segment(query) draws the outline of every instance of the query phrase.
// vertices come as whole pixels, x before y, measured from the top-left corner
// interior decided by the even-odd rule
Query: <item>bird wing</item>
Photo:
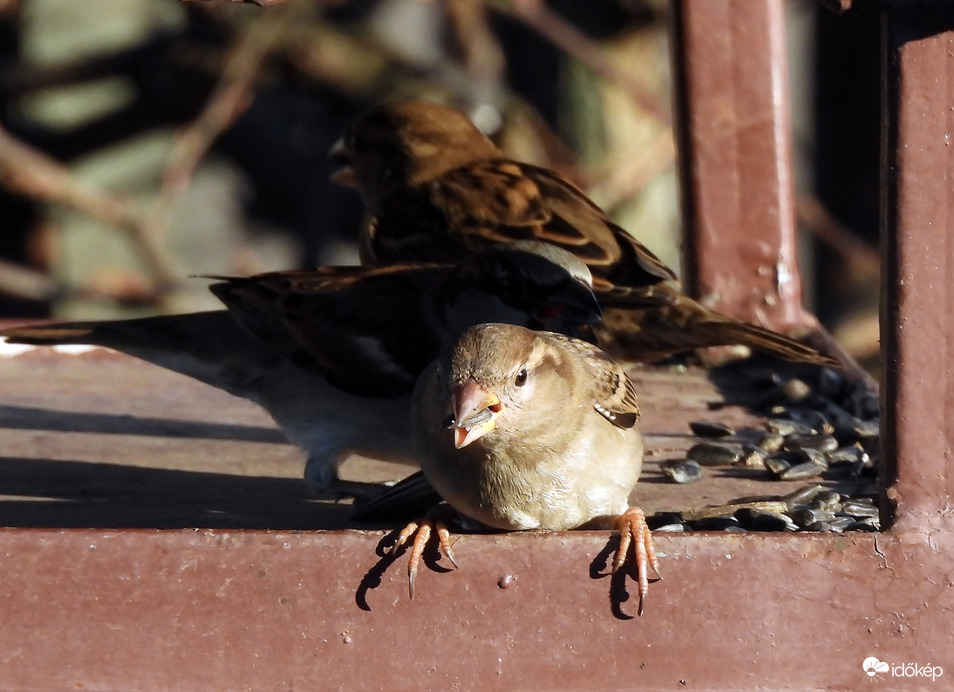
[[[441,337],[425,317],[423,304],[433,285],[445,270],[434,265],[418,264],[375,268],[357,267],[326,267],[316,270],[269,273],[245,278],[228,278],[209,287],[227,306],[239,322],[267,345],[290,357],[303,367],[319,371],[335,386],[354,393],[376,396],[392,396],[410,392],[419,373],[439,350]]]
[[[592,389],[593,407],[601,415],[617,427],[624,429],[632,428],[639,419],[640,415],[635,387],[623,368],[603,351],[590,343],[561,335],[553,334],[552,336],[563,343],[584,366],[587,380]]]

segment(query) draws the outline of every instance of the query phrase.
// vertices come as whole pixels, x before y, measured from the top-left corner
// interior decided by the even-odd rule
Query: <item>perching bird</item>
[[[479,250],[523,240],[550,242],[577,255],[586,263],[598,284],[603,281],[630,286],[641,286],[676,278],[670,269],[591,201],[580,190],[554,172],[509,159],[459,111],[433,103],[411,101],[382,104],[357,121],[331,153],[342,166],[332,179],[343,184],[354,184],[364,196],[368,209],[360,240],[361,262],[375,265],[418,260],[456,261]]]
[[[306,453],[305,481],[317,495],[372,497],[381,489],[376,485],[339,479],[338,466],[352,454],[413,465],[408,432],[407,398],[373,398],[352,394],[336,387],[318,372],[307,370],[263,345],[238,324],[226,310],[112,321],[76,322],[24,326],[0,330],[8,342],[46,346],[80,344],[104,346],[185,375],[258,404],[267,411],[289,440]]]
[[[674,354],[711,346],[741,345],[791,361],[839,367],[840,362],[803,343],[774,331],[728,317],[706,307],[685,295],[674,282],[662,282],[651,286],[631,288],[621,286],[595,287],[594,291],[603,310],[603,320],[594,330],[600,346],[615,356],[632,356],[641,361],[652,362]]]
[[[265,407],[288,438],[307,453],[305,478],[315,493],[370,498],[380,493],[380,486],[339,479],[338,467],[352,452],[378,459],[413,463],[409,434],[409,396],[422,369],[439,354],[442,343],[476,322],[499,320],[584,334],[600,314],[587,284],[586,268],[571,256],[543,248],[521,250],[497,250],[472,257],[461,266],[416,264],[385,268],[327,267],[305,272],[280,272],[221,282],[210,287],[229,306],[229,310],[118,321],[66,323],[12,328],[0,332],[9,342],[48,345],[74,343],[106,346],[197,379]]]
[[[593,345],[567,336],[501,324],[479,324],[465,331],[419,378],[412,401],[412,445],[425,477],[447,503],[465,517],[491,528],[515,531],[533,529],[564,530],[610,523],[622,532],[621,546],[614,562],[614,571],[623,563],[630,540],[635,544],[639,575],[640,609],[648,590],[648,567],[658,571],[651,536],[642,512],[627,501],[639,478],[643,456],[643,441],[637,425],[639,414],[634,387],[622,367]],[[447,553],[446,529],[433,521],[401,533],[400,544],[417,531],[410,560],[411,589],[419,557],[433,524],[444,537],[441,548]]]
[[[740,344],[791,360],[830,365],[836,361],[790,338],[755,325],[742,323],[708,309],[683,293],[672,271],[577,188],[553,171],[509,159],[459,111],[432,103],[411,101],[383,104],[354,123],[332,154],[341,166],[333,180],[358,187],[368,207],[360,238],[361,259],[365,264],[380,265],[396,262],[458,260],[475,251],[529,239],[551,243],[577,255],[589,268],[604,311],[605,346],[619,346],[620,355],[645,361],[705,346]],[[637,299],[640,290],[650,290],[666,304],[659,309],[632,304],[603,302],[603,295],[621,288]]]
[[[443,343],[476,322],[499,321],[591,338],[591,327],[600,320],[600,310],[590,286],[591,278],[585,266],[570,254],[541,243],[525,243],[513,248],[495,248],[470,257],[460,264],[409,263],[382,267],[325,267],[314,270],[273,272],[250,277],[227,278],[209,288],[226,305],[234,318],[264,344],[306,368],[317,371],[343,390],[363,395],[382,396],[409,395],[420,372],[437,356]]]

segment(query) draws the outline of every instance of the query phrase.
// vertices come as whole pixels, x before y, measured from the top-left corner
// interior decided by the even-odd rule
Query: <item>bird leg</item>
[[[418,522],[413,521],[407,524],[398,534],[395,544],[391,547],[389,554],[394,554],[414,536],[411,545],[408,566],[408,577],[409,597],[413,600],[415,581],[419,563],[433,532],[437,533],[439,553],[447,557],[455,568],[459,568],[453,556],[449,530],[444,522],[436,516],[437,512],[433,510]]]
[[[617,518],[615,522],[615,529],[620,532],[620,541],[614,558],[612,570],[615,574],[624,564],[627,556],[630,544],[634,544],[634,549],[638,574],[638,581],[639,601],[638,614],[642,616],[644,601],[648,593],[648,570],[651,566],[657,577],[661,579],[658,562],[650,529],[647,524],[644,512],[636,507],[631,507]]]
[[[328,464],[325,455],[310,455],[305,468],[304,479],[310,493],[317,498],[338,501],[354,498],[356,504],[373,501],[385,493],[389,488],[387,484],[343,479],[339,476],[337,464]]]

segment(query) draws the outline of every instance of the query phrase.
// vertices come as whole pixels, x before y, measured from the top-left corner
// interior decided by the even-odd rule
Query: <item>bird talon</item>
[[[396,555],[400,548],[402,548],[406,543],[408,539],[418,531],[419,527],[418,523],[411,521],[401,531],[396,538],[394,544],[389,548],[388,553],[390,555]]]
[[[638,508],[632,507],[617,518],[615,529],[620,532],[620,540],[613,563],[613,574],[624,565],[631,542],[633,544],[636,562],[639,599],[638,614],[642,616],[645,600],[648,595],[649,585],[648,571],[651,566],[657,578],[661,579],[658,560],[656,554],[651,532],[647,525],[644,512]]]
[[[394,544],[388,552],[393,556],[413,537],[411,542],[407,569],[409,598],[413,600],[415,592],[415,584],[420,562],[433,533],[437,534],[439,555],[446,556],[456,569],[460,567],[453,556],[449,530],[443,522],[433,517],[426,517],[418,522],[409,522],[399,533]]]
[[[439,549],[442,554],[447,557],[456,570],[460,568],[453,555],[452,549],[452,545],[450,541],[450,531],[442,524],[438,523],[436,527],[439,541]]]

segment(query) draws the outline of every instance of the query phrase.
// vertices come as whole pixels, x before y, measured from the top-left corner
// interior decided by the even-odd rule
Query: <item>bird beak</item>
[[[455,423],[453,424],[455,445],[457,449],[463,448],[495,428],[497,419],[504,409],[497,394],[484,388],[473,379],[469,379],[454,389],[452,393]]]
[[[331,161],[339,167],[334,171],[330,177],[330,181],[343,186],[352,187],[356,187],[357,183],[351,155],[343,139],[339,139],[328,152],[328,156]]]

